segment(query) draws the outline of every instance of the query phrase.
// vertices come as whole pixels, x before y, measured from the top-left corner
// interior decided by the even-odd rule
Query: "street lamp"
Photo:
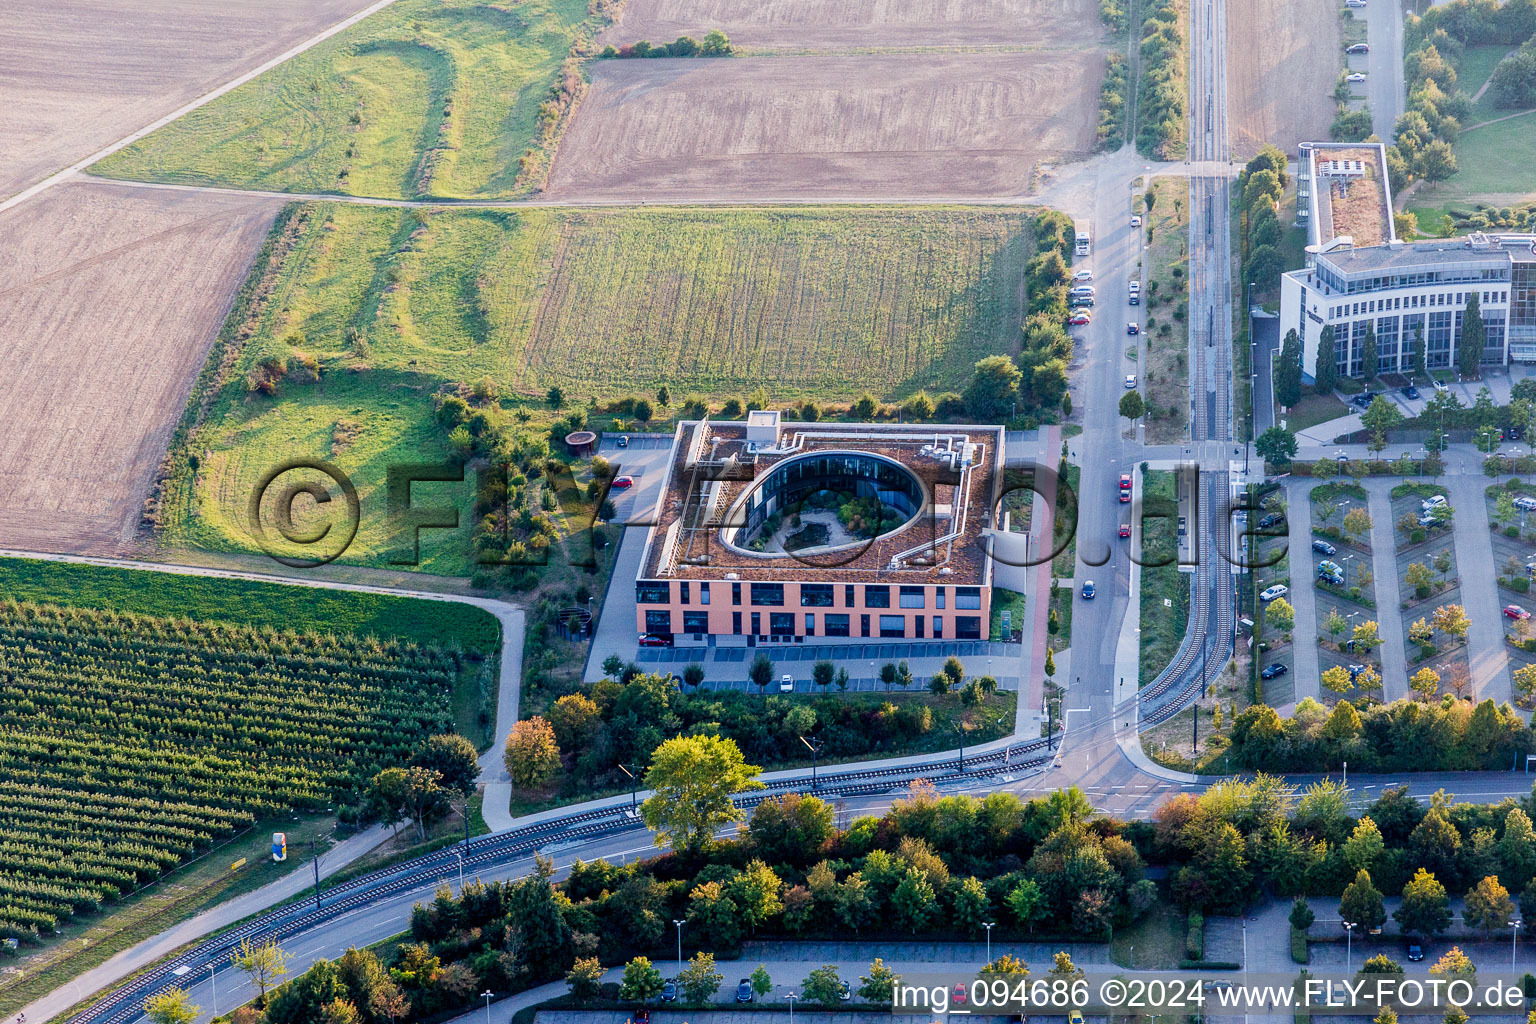
[[[212,1013],[215,1018],[218,1016],[216,980],[215,979],[216,961],[208,963],[207,967],[210,972],[210,983],[212,987]]]
[[[1341,924],[1346,928],[1347,936],[1347,950],[1346,973],[1351,969],[1352,961],[1352,929],[1357,926],[1355,922],[1341,921]]]
[[[485,1001],[486,1017],[487,1024],[490,1024],[490,1002],[494,994],[491,990],[488,989],[480,994]]]
[[[817,777],[817,759],[819,752],[823,745],[823,741],[819,738],[813,741],[809,741],[803,736],[799,736],[800,741],[811,751],[813,760],[813,793],[817,790],[818,786]]]
[[[680,970],[683,961],[681,943],[681,939],[682,929],[686,922],[686,919],[673,919],[673,923],[677,930],[677,959]]]
[[[458,874],[459,886],[461,897],[464,886],[464,863],[462,851],[455,850],[455,854],[458,864]]]
[[[632,802],[631,811],[632,815],[637,815],[637,793],[638,777],[636,773],[640,770],[638,765],[628,765],[621,763],[618,766],[629,778],[631,782],[631,790]]]
[[[794,1001],[798,998],[796,992],[790,991],[786,993],[786,999],[789,1005],[789,1024],[793,1024]]]
[[[995,926],[995,922],[982,922],[982,926],[986,929],[986,963],[990,964],[992,961],[990,949],[990,943],[991,929]]]
[[[1515,968],[1518,931],[1523,923],[1522,919],[1517,918],[1509,922],[1512,929],[1512,942],[1511,965],[1512,972]]]

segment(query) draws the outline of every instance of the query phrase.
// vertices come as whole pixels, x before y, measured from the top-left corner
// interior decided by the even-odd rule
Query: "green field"
[[[381,565],[393,546],[381,512],[386,464],[443,461],[448,453],[445,433],[433,419],[431,397],[443,383],[494,380],[506,409],[547,417],[541,398],[551,385],[560,385],[572,402],[652,393],[665,383],[676,400],[693,393],[716,399],[766,388],[771,399],[848,399],[867,389],[882,399],[963,386],[977,358],[1019,348],[1024,268],[1034,248],[1029,210],[821,208],[815,209],[423,211],[312,203],[281,254],[267,300],[255,305],[242,330],[250,337],[214,387],[206,416],[188,443],[198,470],[168,493],[161,527],[166,542],[221,551],[250,551],[243,510],[261,475],[287,459],[330,459],[357,482],[364,522],[346,560]],[[449,575],[465,573],[476,517],[463,514],[458,532],[428,532],[420,568]],[[268,360],[290,361],[297,352],[317,361],[319,381],[282,380],[272,397],[250,391],[251,373]],[[417,485],[414,503],[465,502],[467,483]],[[537,420],[525,432],[546,436]]]
[[[596,25],[584,0],[528,0],[512,5],[446,0],[402,0],[91,167],[93,173],[114,177],[286,191],[385,197],[504,197],[526,193],[536,184],[520,174],[522,156],[537,143],[539,110],[572,47]]]
[[[455,645],[490,657],[500,653],[500,625],[489,612],[464,604],[249,581],[19,559],[0,559],[0,601],[41,602],[72,607],[235,624],[247,627],[348,634],[423,644]]]
[[[1144,563],[1167,563],[1158,565],[1143,564],[1140,574],[1140,685],[1146,685],[1173,660],[1187,627],[1191,576],[1181,573],[1177,562],[1176,520],[1178,513],[1174,471],[1169,470],[1150,470],[1143,475],[1142,508],[1144,533],[1141,554]]]

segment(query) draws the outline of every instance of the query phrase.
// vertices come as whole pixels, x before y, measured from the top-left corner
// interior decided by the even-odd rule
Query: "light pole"
[[[789,1024],[793,1024],[794,1001],[799,997],[792,990],[786,993],[786,999],[789,1005]]]
[[[1511,969],[1515,971],[1518,929],[1524,924],[1522,919],[1517,918],[1509,922],[1512,929],[1512,938]]]
[[[459,887],[461,895],[464,887],[464,863],[462,851],[455,850],[455,854],[457,858],[458,864]]]
[[[1347,932],[1347,950],[1346,973],[1351,969],[1352,963],[1352,929],[1356,926],[1355,922],[1341,921]]]
[[[958,736],[959,750],[959,773],[964,775],[965,769],[964,744],[964,727],[957,721],[954,726],[956,732]]]
[[[210,962],[207,966],[210,972],[210,983],[212,987],[212,1013],[215,1018],[219,1015],[218,1011],[216,981],[215,979],[216,961]]]
[[[800,741],[811,751],[813,760],[813,793],[817,790],[818,786],[817,775],[817,760],[819,752],[823,745],[823,741],[819,738],[813,741],[809,741],[803,736],[799,736]]]
[[[621,762],[618,766],[629,778],[631,782],[631,794],[632,798],[631,815],[637,815],[637,790],[638,778],[637,773],[639,769],[639,765],[626,765]]]
[[[490,1002],[494,994],[491,990],[488,989],[480,994],[485,1001],[486,1017],[487,1024],[490,1024]]]
[[[672,919],[677,931],[677,959],[680,971],[681,969],[683,960],[682,955],[681,939],[682,929],[687,920],[684,919]]]
[[[990,937],[992,928],[995,926],[995,922],[983,922],[982,925],[986,931],[986,963],[989,964],[992,962],[990,947]]]

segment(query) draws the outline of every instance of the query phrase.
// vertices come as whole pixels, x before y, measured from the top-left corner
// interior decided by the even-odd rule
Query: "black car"
[[[678,986],[675,980],[667,980],[664,984],[661,993],[661,1001],[666,1002],[675,1001],[678,995]]]
[[[1376,396],[1368,391],[1351,397],[1351,404],[1364,408],[1368,407],[1372,402]]]
[[[1420,394],[1418,390],[1415,386],[1410,384],[1402,389],[1402,394],[1409,399],[1416,399],[1420,397]]]
[[[1417,962],[1424,960],[1424,953],[1422,947],[1418,944],[1409,944],[1406,952],[1406,956],[1409,961]]]
[[[1262,670],[1260,674],[1263,679],[1272,679],[1285,674],[1288,672],[1288,667],[1280,663],[1275,663],[1267,666]]]
[[[748,1003],[754,1001],[754,994],[750,979],[744,978],[740,980],[737,988],[735,998],[737,1003]]]
[[[1336,546],[1324,540],[1316,539],[1312,543],[1312,550],[1330,556],[1336,554],[1337,550]]]
[[[1273,513],[1266,516],[1259,521],[1258,526],[1261,529],[1265,529],[1285,523],[1285,516],[1281,513]]]

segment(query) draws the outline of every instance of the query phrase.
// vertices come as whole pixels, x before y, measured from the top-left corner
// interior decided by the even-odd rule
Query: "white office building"
[[[1475,234],[1465,238],[1405,244],[1392,230],[1390,191],[1384,173],[1384,155],[1379,144],[1323,145],[1302,146],[1298,184],[1298,220],[1309,227],[1306,266],[1282,276],[1280,336],[1294,329],[1302,340],[1304,375],[1315,376],[1318,340],[1325,326],[1334,328],[1333,356],[1339,375],[1362,376],[1366,334],[1374,328],[1378,373],[1411,371],[1414,339],[1422,331],[1428,370],[1455,366],[1468,296],[1476,293],[1487,336],[1479,360],[1484,366],[1536,361],[1536,235]]]

